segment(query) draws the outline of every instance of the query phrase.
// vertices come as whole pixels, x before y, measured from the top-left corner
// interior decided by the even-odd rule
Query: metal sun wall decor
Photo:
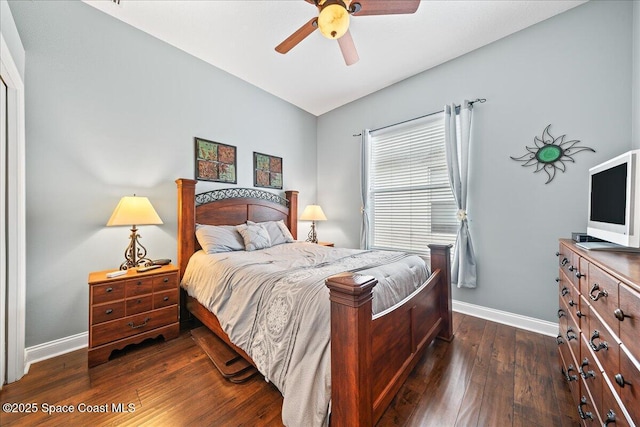
[[[595,153],[595,150],[591,148],[578,146],[579,140],[564,141],[566,135],[555,138],[549,133],[550,123],[544,130],[541,137],[534,137],[534,147],[526,146],[528,153],[520,157],[509,156],[515,161],[524,162],[521,166],[536,166],[534,173],[544,171],[548,177],[546,185],[554,179],[557,170],[566,171],[565,161],[575,162],[572,156],[579,152],[588,150]]]

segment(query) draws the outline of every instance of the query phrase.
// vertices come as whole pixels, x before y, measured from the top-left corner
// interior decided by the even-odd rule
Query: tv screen
[[[624,225],[625,223],[627,183],[627,163],[623,163],[619,165],[592,175],[591,192],[591,205],[590,220],[600,222]]]

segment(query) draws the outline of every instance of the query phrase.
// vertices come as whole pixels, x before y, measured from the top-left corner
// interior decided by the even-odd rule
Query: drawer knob
[[[567,331],[566,336],[567,340],[570,341],[574,339],[577,339],[577,335],[576,335],[571,327],[569,327]]]
[[[560,345],[564,343],[563,339],[561,335],[558,335],[556,338],[557,344]]]
[[[561,262],[561,265],[564,266],[567,264],[568,264],[569,260],[565,257],[564,257]]]
[[[139,281],[135,284],[138,286],[142,285],[142,281]]]
[[[618,385],[623,388],[626,385],[632,385],[630,382],[626,381],[622,374],[619,373],[614,376],[614,378],[615,380]]]
[[[567,286],[563,287],[561,291],[561,295],[564,296],[569,293],[569,291],[567,287],[565,287]]]
[[[129,326],[133,329],[141,328],[147,325],[148,321],[152,319],[148,317],[144,319],[143,323],[139,324],[140,325],[135,325],[134,322],[129,322],[128,325]]]
[[[559,319],[560,318],[566,316],[566,314],[564,310],[563,309],[559,309],[557,314]]]
[[[574,370],[574,368],[572,364],[570,364],[567,369],[566,372],[563,366],[561,370],[561,371],[563,375],[568,382],[570,382],[578,380],[578,376],[570,374],[570,372]]]
[[[623,321],[625,317],[626,318],[631,318],[631,316],[625,314],[620,308],[616,308],[614,311],[614,315],[619,321]]]
[[[616,424],[616,416],[614,412],[610,409],[607,413],[607,417],[604,423],[603,422],[603,426],[606,426],[610,424],[611,423]]]
[[[578,305],[577,303],[572,300],[570,300],[568,304],[569,304],[569,306],[573,307]]]
[[[107,289],[106,287],[106,293],[110,293],[114,290],[113,289],[112,287],[108,287]]]
[[[576,316],[579,318],[586,317],[586,315],[584,315],[579,309],[576,313]]]
[[[572,272],[575,270],[577,270],[576,267],[575,267],[572,265],[567,269]]]
[[[113,310],[114,309],[107,309],[105,312],[105,314],[110,315],[108,314],[112,314]]]
[[[169,299],[168,295],[167,297],[166,295],[164,298],[163,296],[163,301],[168,301]]]
[[[593,351],[597,352],[603,349],[608,350],[608,343],[604,341],[603,341],[596,345],[594,342],[595,339],[600,339],[599,332],[600,331],[594,330],[590,340],[590,345],[593,350]]]
[[[593,370],[589,370],[585,372],[584,368],[589,366],[589,362],[588,358],[585,357],[581,364],[580,370],[580,374],[583,379],[591,378],[595,378],[595,373]]]
[[[581,400],[578,406],[578,411],[579,415],[582,420],[588,419],[593,420],[593,414],[590,412],[584,412],[582,408],[582,406],[587,404],[587,400],[585,396],[582,396]]]
[[[598,301],[601,297],[607,297],[609,293],[605,290],[600,290],[599,284],[595,283],[594,284],[589,293],[590,299],[594,301]],[[594,296],[594,291],[595,293],[597,290],[597,292]]]
[[[560,278],[558,277],[556,277],[555,280],[558,284],[560,282]]]
[[[555,256],[559,257],[561,254],[561,253],[557,251],[555,254]]]
[[[585,277],[586,275],[581,273],[578,271],[577,270],[575,274],[576,278],[580,279],[581,277]]]
[[[164,283],[168,283],[169,282],[169,278],[165,277],[163,280]]]

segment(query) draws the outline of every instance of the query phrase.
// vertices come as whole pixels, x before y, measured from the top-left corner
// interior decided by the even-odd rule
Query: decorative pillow
[[[224,252],[244,250],[245,246],[242,237],[238,232],[235,226],[219,226],[196,224],[196,237],[200,245],[207,254],[211,254]]]
[[[271,247],[271,240],[266,228],[259,224],[242,224],[237,226],[236,228],[244,240],[244,246],[247,251],[257,250]]]
[[[294,242],[294,239],[288,228],[287,228],[282,219],[278,221],[269,221],[257,223],[251,221],[247,221],[247,225],[255,225],[255,224],[263,226],[267,231],[269,235],[271,242],[271,246],[274,246],[285,243],[290,243]]]

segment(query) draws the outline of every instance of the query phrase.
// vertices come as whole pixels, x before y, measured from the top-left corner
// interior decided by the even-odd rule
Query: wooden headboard
[[[233,188],[215,190],[195,195],[196,180],[180,178],[176,180],[178,195],[178,264],[181,279],[191,255],[200,248],[195,236],[195,224],[222,225],[236,225],[246,223],[247,220],[257,222],[277,220],[283,220],[296,240],[297,236],[298,191],[285,191],[286,200],[275,194],[257,189]]]

